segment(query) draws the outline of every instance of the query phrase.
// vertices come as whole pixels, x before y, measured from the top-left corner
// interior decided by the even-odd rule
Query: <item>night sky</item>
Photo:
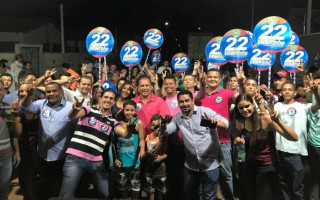
[[[30,17],[39,17],[52,18],[59,26],[60,22],[60,17],[59,4],[64,3],[64,9],[65,34],[67,40],[84,40],[89,31],[98,26],[103,26],[109,29],[113,34],[128,40],[135,36],[144,34],[149,28],[158,28],[163,32],[165,40],[164,44],[166,48],[173,52],[181,50],[187,53],[187,37],[188,33],[193,32],[213,33],[213,35],[222,35],[229,30],[235,28],[240,28],[248,30],[252,30],[251,23],[251,0],[161,0],[157,1],[143,0],[68,0],[0,0],[1,15],[19,18]],[[254,25],[260,20],[265,17],[273,15],[281,16],[285,18],[291,8],[307,8],[307,0],[255,0],[254,5]],[[320,8],[320,0],[313,0],[313,8]],[[169,22],[169,26],[164,26],[165,22]],[[202,30],[197,30],[199,26]],[[177,47],[179,43],[182,47]]]

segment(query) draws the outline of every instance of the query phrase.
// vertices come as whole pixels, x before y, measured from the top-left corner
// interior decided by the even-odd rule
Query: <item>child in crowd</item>
[[[150,122],[152,132],[147,135],[145,140],[146,146],[147,151],[145,157],[146,159],[145,164],[145,168],[146,184],[144,189],[148,194],[149,200],[154,200],[155,191],[157,190],[157,199],[162,200],[166,192],[166,188],[167,184],[166,181],[166,166],[164,161],[167,157],[166,150],[166,141],[162,141],[163,145],[160,148],[159,154],[154,155],[153,151],[155,147],[160,141],[161,137],[159,129],[161,124],[162,117],[158,113],[151,118],[151,124]]]
[[[128,129],[131,135],[129,138],[117,137],[116,135],[114,142],[114,154],[116,170],[116,177],[117,187],[121,194],[121,198],[129,198],[129,190],[132,190],[131,197],[133,199],[139,199],[140,187],[140,159],[144,154],[145,149],[144,144],[143,126],[141,121],[136,117],[136,104],[133,100],[129,99],[124,101],[123,106],[124,121],[120,121],[121,125],[130,122],[136,124],[135,130]]]

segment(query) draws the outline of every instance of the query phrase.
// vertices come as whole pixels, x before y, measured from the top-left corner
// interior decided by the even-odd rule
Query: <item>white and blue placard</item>
[[[161,62],[162,56],[160,51],[158,50],[154,51],[151,55],[151,63],[154,64],[159,64]]]
[[[151,49],[155,49],[159,48],[162,44],[164,39],[162,32],[160,30],[153,28],[151,29],[149,29],[144,35],[143,40],[146,46]]]
[[[215,65],[214,63],[207,61],[207,70],[209,70],[213,68],[214,69],[220,70],[218,69],[220,69],[220,65]]]
[[[228,61],[223,57],[221,52],[220,49],[220,43],[222,39],[222,37],[220,36],[218,36],[211,39],[206,46],[205,51],[205,53],[207,60],[208,61],[213,64],[216,65],[222,65],[227,63]]]
[[[127,41],[122,48],[120,52],[120,57],[121,61],[125,66],[129,67],[133,67],[137,65],[141,61],[143,53],[142,52],[141,46],[136,42],[134,41]]]
[[[252,41],[250,35],[245,31],[241,29],[234,29],[229,31],[223,36],[223,37],[221,41],[221,45],[220,47],[222,55],[225,59],[232,63],[241,63],[245,61],[247,59],[252,47]]]
[[[276,53],[281,51],[287,47],[291,41],[292,31],[290,24],[284,19],[280,17],[276,16],[271,16],[261,20],[255,27],[253,33],[254,43],[257,47],[258,48],[264,52],[271,53]]]
[[[107,56],[112,50],[114,46],[114,39],[112,33],[107,29],[103,27],[96,27],[98,28],[94,28],[87,36],[86,41],[86,46],[87,50],[93,57],[97,58],[101,58]]]
[[[190,66],[190,60],[188,56],[186,54],[182,53],[178,53],[174,55],[171,61],[172,66],[175,71],[179,73],[180,73],[184,72],[188,70]]]
[[[283,68],[289,72],[291,73],[295,73],[298,71],[296,67],[301,63],[299,62],[304,62],[305,67],[306,66],[308,61],[308,54],[306,50],[301,46],[297,45],[291,45],[289,46],[281,52],[280,58],[280,62]]]
[[[300,40],[298,35],[294,32],[292,30],[292,36],[290,41],[290,45],[299,45]]]
[[[249,51],[249,56],[247,60],[248,65],[252,68],[258,71],[263,71],[268,70],[269,66],[273,66],[275,61],[276,55],[263,52],[254,45],[250,53]]]

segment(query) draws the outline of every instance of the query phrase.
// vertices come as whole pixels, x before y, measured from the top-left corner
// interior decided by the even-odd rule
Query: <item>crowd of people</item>
[[[242,67],[235,70],[227,76],[218,69],[205,70],[200,61],[195,61],[189,71],[177,74],[166,60],[160,66],[145,64],[134,67],[129,74],[127,69],[118,70],[117,64],[103,65],[100,79],[97,65],[84,61],[78,73],[67,63],[62,64],[63,71],[58,77],[56,69],[47,70],[41,77],[34,73],[30,62],[23,64],[23,56],[17,55],[14,62],[10,64],[4,58],[0,62],[0,200],[8,199],[12,169],[16,168],[22,194],[26,200],[44,200],[54,196],[60,199],[72,199],[76,197],[139,199],[145,194],[147,199],[204,199],[208,200],[217,199],[217,190],[221,191],[223,198],[227,200],[267,200],[271,199],[288,200],[292,199],[319,200],[320,162],[320,77],[306,72],[303,62],[296,67],[303,81],[302,85],[291,83],[288,71],[280,70],[272,75],[273,87],[270,91],[266,85],[259,86],[256,77],[247,76]]]

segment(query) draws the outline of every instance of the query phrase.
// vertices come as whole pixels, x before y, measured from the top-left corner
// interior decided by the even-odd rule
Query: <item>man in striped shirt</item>
[[[111,135],[111,131],[113,131],[121,137],[128,137],[127,129],[121,126],[111,115],[111,108],[115,102],[116,93],[111,89],[107,89],[102,93],[100,101],[99,100],[100,105],[99,109],[88,107],[82,107],[83,99],[80,101],[75,97],[75,101],[72,108],[69,113],[69,116],[72,120],[79,119],[77,125],[76,130],[73,135],[66,153],[68,154],[63,169],[63,179],[60,194],[60,198],[65,199],[73,198],[74,192],[81,177],[85,171],[89,171],[93,178],[94,187],[99,191],[104,198],[108,198],[108,185],[107,172],[103,163],[102,153],[106,145],[109,143]]]

